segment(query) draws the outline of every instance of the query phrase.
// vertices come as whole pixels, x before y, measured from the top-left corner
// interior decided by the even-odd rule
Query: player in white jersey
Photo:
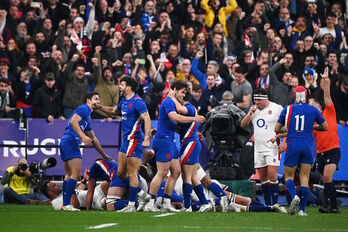
[[[215,206],[214,210],[224,210],[224,197],[228,198],[228,202],[229,206],[226,210],[234,212],[277,212],[286,213],[286,209],[276,204],[272,206],[266,206],[259,202],[250,198],[251,197],[246,197],[233,193],[231,189],[227,186],[218,182],[217,180],[211,180],[204,171],[200,166],[197,172],[197,176],[204,186],[204,193],[206,197],[214,207]],[[182,178],[179,177],[176,183],[174,190],[178,195],[183,196],[183,191]],[[193,192],[192,196],[192,200],[194,203],[192,208],[196,211],[199,204],[200,204],[198,196]],[[222,190],[219,191],[223,191],[225,195],[220,197],[221,194],[213,194],[214,188],[209,187],[213,184]],[[207,185],[208,182],[211,185]]]
[[[63,197],[62,190],[61,186],[56,183],[52,182],[45,183],[43,188],[43,192],[51,201],[52,207],[56,210],[62,210],[63,204]],[[92,209],[99,210],[105,210],[105,206],[106,194],[108,189],[109,183],[104,181],[95,188],[94,191],[92,205]],[[73,206],[77,209],[86,208],[87,204],[87,195],[86,184],[83,180],[80,185],[75,189],[75,193],[72,198],[71,202]]]
[[[283,136],[283,134],[276,135],[274,131],[275,126],[283,107],[268,100],[268,92],[264,89],[260,88],[255,90],[253,96],[255,104],[250,109],[248,113],[241,122],[241,127],[247,129],[250,125],[252,123],[254,130],[254,138],[255,142],[254,151],[254,164],[260,176],[262,189],[264,195],[265,203],[268,206],[278,204],[279,185],[277,178],[277,174],[280,163],[280,152],[278,145],[279,138]]]

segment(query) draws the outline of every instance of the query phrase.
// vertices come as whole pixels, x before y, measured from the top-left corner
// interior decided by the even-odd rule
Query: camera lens
[[[27,164],[22,163],[20,164],[19,165],[19,169],[23,171],[27,170],[28,167]]]

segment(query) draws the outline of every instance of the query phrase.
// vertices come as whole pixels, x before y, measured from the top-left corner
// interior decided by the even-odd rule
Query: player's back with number
[[[278,121],[279,122],[286,126],[287,130],[287,140],[300,139],[314,139],[313,134],[313,126],[316,122],[321,125],[325,120],[322,116],[319,110],[316,109],[316,108],[305,103],[297,104],[298,103],[285,107],[283,110]]]

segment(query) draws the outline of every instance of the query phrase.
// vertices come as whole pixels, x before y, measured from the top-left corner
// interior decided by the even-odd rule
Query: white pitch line
[[[91,229],[89,230],[96,229],[100,229],[109,227],[114,226],[119,224],[117,223],[106,223],[98,225],[94,226],[89,226],[85,228],[87,229]]]
[[[164,217],[174,215],[177,213],[166,213],[164,214],[154,215],[153,217],[159,218],[157,217]]]
[[[172,228],[185,229],[225,229],[246,230],[250,230],[257,231],[263,230],[261,231],[268,230],[266,231],[272,230],[276,230],[291,231],[295,228],[287,227],[276,228],[274,227],[257,227],[229,226],[199,226],[185,225],[181,225],[179,226],[156,226],[159,228],[163,228],[163,229],[168,227]],[[316,231],[321,232],[319,231],[326,232],[348,232],[348,229],[332,228],[333,229],[327,228],[302,228],[303,231]]]

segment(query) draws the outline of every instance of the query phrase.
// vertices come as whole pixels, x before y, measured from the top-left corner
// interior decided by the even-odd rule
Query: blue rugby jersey
[[[142,98],[140,98],[136,93],[133,97],[128,100],[124,98],[121,100],[117,106],[117,109],[121,110],[122,118],[122,133],[123,139],[129,140],[132,139],[138,138],[142,139],[144,138],[144,134],[141,128],[142,125],[141,114],[147,112],[147,108],[145,103]]]
[[[305,103],[300,104],[296,103],[285,107],[282,111],[278,120],[279,123],[286,126],[287,130],[287,139],[313,139],[313,126],[315,122],[322,124],[325,120],[321,114],[319,110],[312,106]]]
[[[68,122],[68,126],[66,128],[62,137],[63,138],[73,137],[77,139],[78,139],[79,143],[83,142],[82,141],[80,137],[78,135],[74,130],[71,124],[71,120],[74,115],[76,114],[80,116],[81,118],[81,120],[79,122],[79,126],[82,131],[85,132],[92,130],[91,125],[90,127],[91,117],[91,110],[87,104],[83,104],[83,105],[78,106],[74,111]]]

